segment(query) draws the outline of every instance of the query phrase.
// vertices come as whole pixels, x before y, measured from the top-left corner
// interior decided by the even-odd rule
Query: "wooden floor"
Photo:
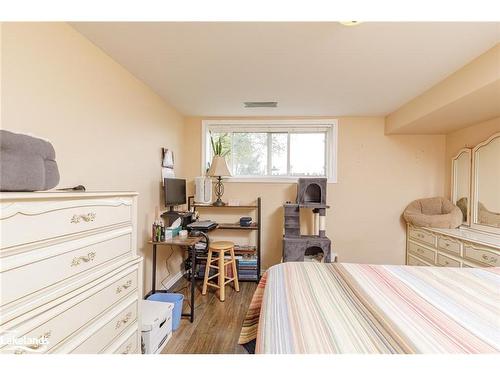
[[[180,328],[175,332],[161,354],[242,354],[246,353],[245,349],[237,343],[244,318],[257,285],[255,282],[240,282],[240,292],[236,292],[231,285],[226,285],[226,297],[225,302],[220,302],[214,288],[210,288],[205,296],[201,295],[202,280],[197,283],[195,298],[195,321],[191,324],[188,318],[182,317]],[[184,306],[184,311],[188,312],[189,306],[187,302],[190,290],[188,281],[181,278],[172,289],[185,295]]]

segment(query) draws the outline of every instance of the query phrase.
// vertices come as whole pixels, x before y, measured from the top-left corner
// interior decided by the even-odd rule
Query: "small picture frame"
[[[162,186],[164,186],[164,179],[167,178],[173,178],[175,177],[174,168],[174,156],[172,151],[166,148],[162,148],[162,159],[161,178]]]

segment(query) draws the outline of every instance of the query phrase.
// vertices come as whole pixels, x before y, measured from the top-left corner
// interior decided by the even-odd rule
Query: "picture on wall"
[[[174,158],[173,151],[166,148],[162,148],[162,185],[165,178],[170,178],[175,177],[174,168]]]

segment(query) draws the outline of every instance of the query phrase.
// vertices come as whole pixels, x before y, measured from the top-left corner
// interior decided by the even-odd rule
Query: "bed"
[[[494,353],[500,352],[500,268],[453,268],[331,263],[291,262],[273,266],[264,274],[255,293],[245,319],[241,333],[239,343],[248,348],[254,343],[255,353],[295,354],[310,353]]]

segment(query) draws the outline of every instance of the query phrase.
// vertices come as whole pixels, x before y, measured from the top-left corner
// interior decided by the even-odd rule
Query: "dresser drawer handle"
[[[424,250],[420,248],[415,249],[418,250],[416,251],[422,254],[424,253]]]
[[[51,331],[49,331],[38,337],[35,343],[23,345],[21,346],[17,346],[13,353],[16,354],[25,354],[29,352],[35,353],[42,353],[46,351],[47,349],[48,343],[48,339],[49,339],[51,335]]]
[[[448,247],[451,245],[449,243],[445,243],[445,246]]]
[[[87,256],[82,256],[73,258],[71,265],[71,267],[79,266],[82,262],[85,263],[87,263],[94,260],[95,259],[96,253],[95,252],[91,252],[86,255]]]
[[[126,324],[131,318],[132,317],[132,313],[130,312],[128,312],[125,317],[117,321],[116,326],[115,324],[115,329],[119,329],[122,325],[122,324]]]
[[[118,294],[122,292],[122,290],[125,290],[132,286],[132,280],[128,280],[125,284],[122,285],[117,287],[116,290],[116,294]]]
[[[495,263],[497,262],[497,258],[483,254],[482,257],[483,261],[487,262],[488,263]]]
[[[70,222],[76,224],[80,223],[81,221],[86,222],[90,222],[95,220],[96,216],[97,215],[93,212],[89,212],[91,213],[83,214],[76,214],[71,218]]]
[[[424,236],[425,235],[420,234],[417,234],[418,239],[419,238],[422,238],[423,240]]]
[[[125,349],[122,353],[123,354],[129,354],[132,346],[132,344],[128,344]]]

